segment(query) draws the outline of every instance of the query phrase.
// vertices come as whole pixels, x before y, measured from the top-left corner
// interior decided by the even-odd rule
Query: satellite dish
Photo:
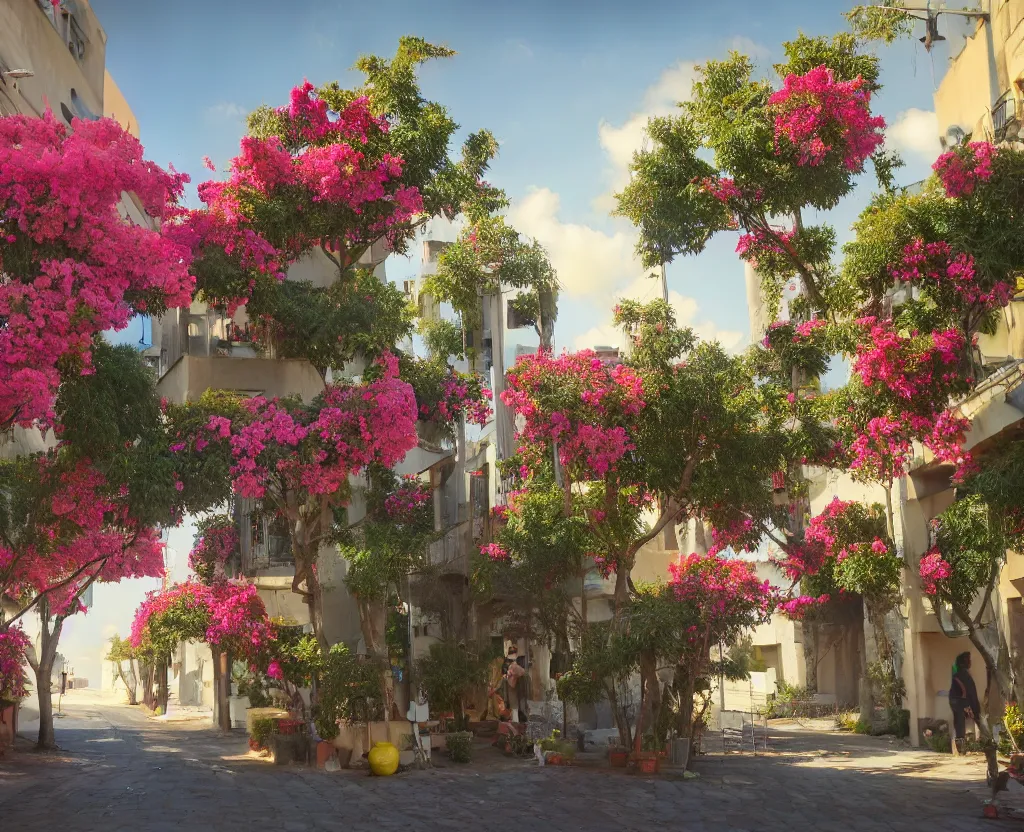
[[[966,133],[963,129],[956,125],[948,127],[945,136],[947,147],[955,147],[963,143],[966,137]]]

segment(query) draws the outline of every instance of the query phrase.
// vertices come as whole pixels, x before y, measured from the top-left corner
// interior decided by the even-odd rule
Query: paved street
[[[608,770],[549,768],[510,762],[489,748],[479,748],[474,766],[431,770],[377,780],[359,772],[329,773],[275,766],[246,757],[243,735],[224,738],[198,723],[161,724],[133,709],[90,697],[64,702],[68,718],[58,723],[58,739],[65,753],[50,758],[22,753],[0,764],[0,830],[22,832],[60,828],[83,830],[309,830],[527,830],[648,830],[665,827],[692,830],[870,832],[951,829],[961,832],[1018,827],[1014,822],[982,821],[978,786],[967,787],[963,779],[979,772],[977,765],[903,749],[884,740],[792,733],[774,741],[774,754],[758,757],[710,755],[699,762],[700,779],[639,778]]]

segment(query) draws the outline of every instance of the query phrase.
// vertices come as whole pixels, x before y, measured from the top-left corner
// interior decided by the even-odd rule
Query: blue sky
[[[456,58],[426,66],[421,76],[425,96],[446,104],[465,132],[487,126],[498,136],[502,147],[489,178],[512,197],[511,221],[547,246],[565,287],[555,339],[559,347],[573,348],[616,341],[607,321],[617,293],[653,297],[659,290],[631,256],[635,236],[628,223],[608,217],[611,193],[623,184],[628,156],[639,144],[647,115],[667,113],[688,91],[695,65],[735,48],[753,55],[766,70],[781,57],[780,43],[798,33],[825,34],[841,30],[849,3],[733,0],[729,3],[586,0],[504,3],[416,1],[374,4],[335,0],[265,0],[157,3],[134,0],[90,0],[107,34],[107,64],[138,118],[148,158],[191,174],[196,182],[209,177],[200,160],[208,154],[220,169],[235,152],[247,112],[261,104],[285,104],[290,88],[307,77],[314,85],[335,79],[354,85],[359,77],[349,69],[359,53],[391,54],[400,35],[413,33],[458,51]],[[743,270],[734,253],[736,234],[716,238],[703,255],[669,265],[670,294],[680,319],[730,348],[741,349],[749,340]],[[884,88],[874,106],[894,126],[889,135],[909,163],[899,175],[906,184],[923,178],[938,149],[932,110],[932,61],[938,78],[949,54],[944,44],[928,56],[915,39],[882,50]],[[65,643],[69,657],[96,655],[88,643],[101,630],[126,627],[131,615],[130,586],[97,589],[93,622],[75,622]],[[872,182],[868,181],[831,216],[842,238],[870,194]],[[416,273],[418,258],[388,264],[392,279]],[[123,339],[137,343],[141,331],[135,322]]]

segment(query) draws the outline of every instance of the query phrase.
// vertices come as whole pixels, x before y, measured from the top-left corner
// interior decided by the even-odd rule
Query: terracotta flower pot
[[[324,768],[328,759],[335,755],[336,750],[332,742],[320,741],[317,745],[316,752],[317,768]]]

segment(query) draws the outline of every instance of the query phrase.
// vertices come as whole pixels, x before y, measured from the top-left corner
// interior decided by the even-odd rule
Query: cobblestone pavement
[[[979,796],[978,764],[941,758],[876,739],[802,733],[773,734],[772,753],[766,756],[710,755],[698,761],[699,779],[645,778],[605,769],[537,768],[535,763],[508,761],[486,746],[479,749],[473,766],[440,768],[379,779],[354,771],[331,773],[273,765],[245,756],[244,736],[224,737],[196,723],[159,724],[134,709],[93,700],[64,706],[70,717],[56,727],[64,753],[52,757],[20,752],[0,765],[0,828],[5,832],[30,832],[60,828],[80,830],[300,830],[482,830],[536,832],[670,829],[775,832],[898,832],[949,828],[958,832],[1020,827],[1016,822],[982,821]]]

